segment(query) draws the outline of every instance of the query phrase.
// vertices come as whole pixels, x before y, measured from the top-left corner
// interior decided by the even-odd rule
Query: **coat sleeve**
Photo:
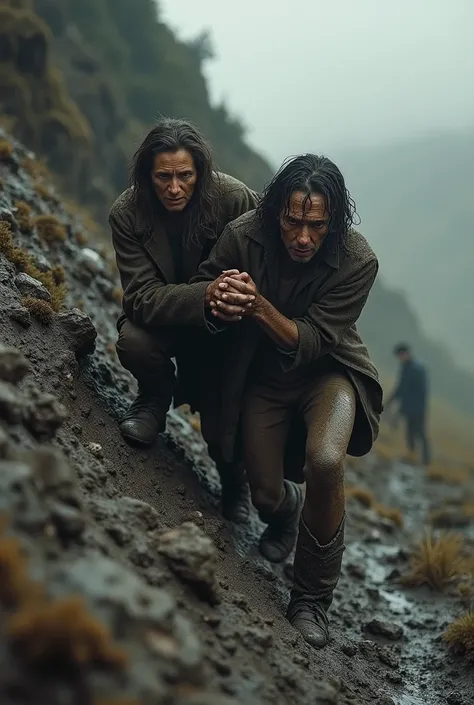
[[[133,213],[128,210],[112,209],[109,216],[109,222],[112,232],[112,238],[123,291],[123,311],[131,321],[140,326],[183,325],[204,325],[203,314],[204,297],[207,283],[201,282],[191,286],[187,284],[166,284],[157,268],[135,236],[134,220]]]
[[[211,251],[207,260],[202,262],[196,274],[190,281],[190,286],[205,283],[206,285],[220,276],[224,270],[233,269],[243,270],[242,260],[243,260],[242,254],[238,246],[236,236],[230,223],[225,228],[222,234]],[[210,333],[216,333],[226,330],[230,325],[234,326],[236,323],[227,323],[213,316],[208,309],[203,308],[202,321]]]
[[[307,314],[300,318],[294,319],[298,328],[299,338],[298,346],[292,355],[281,355],[282,368],[288,371],[311,363],[335,349],[345,334],[358,319],[362,311],[378,272],[378,262],[376,258],[372,258],[368,261],[364,262],[349,276],[338,284],[324,296],[321,300],[310,305]]]

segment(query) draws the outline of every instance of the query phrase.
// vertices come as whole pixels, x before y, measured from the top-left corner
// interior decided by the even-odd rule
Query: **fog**
[[[392,2],[385,0],[302,0],[293,4],[279,0],[242,0],[232,6],[220,0],[160,0],[162,17],[174,27],[182,38],[194,36],[206,28],[210,29],[216,55],[206,68],[213,99],[224,99],[234,113],[241,117],[248,128],[249,141],[276,164],[286,156],[301,151],[330,151],[336,148],[386,142],[443,129],[462,128],[474,122],[474,53],[473,48],[474,2],[468,0],[399,0]]]

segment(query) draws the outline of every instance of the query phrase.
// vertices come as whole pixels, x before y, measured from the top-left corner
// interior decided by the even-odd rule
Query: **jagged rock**
[[[0,284],[11,286],[14,280],[15,275],[16,271],[14,266],[0,254]]]
[[[34,256],[35,263],[38,269],[43,272],[49,272],[52,268],[50,263],[49,261],[43,254],[39,253],[35,253]]]
[[[382,695],[377,701],[376,705],[395,705],[395,701],[389,696],[385,695]]]
[[[374,635],[379,635],[395,641],[400,639],[403,635],[403,628],[397,624],[376,618],[374,618],[365,624],[365,629]]]
[[[26,375],[29,370],[29,363],[21,352],[15,348],[5,346],[0,343],[0,379],[16,384]]]
[[[26,328],[30,327],[32,323],[32,318],[30,312],[25,307],[21,306],[15,306],[8,309],[8,314],[11,319]]]
[[[103,453],[102,446],[98,443],[90,442],[92,443],[88,443],[86,447],[93,456],[99,459],[103,459]]]
[[[147,531],[155,530],[161,526],[161,521],[158,512],[149,504],[143,501],[129,497],[122,497],[119,501],[119,506],[127,513],[127,524],[132,525],[137,522],[141,525],[141,528]]]
[[[54,502],[49,505],[50,514],[56,529],[59,535],[64,538],[76,538],[80,536],[85,529],[86,524],[85,519],[81,512],[76,508],[58,502]]]
[[[95,274],[103,271],[104,267],[104,261],[100,254],[94,250],[90,248],[85,248],[81,250],[79,261],[79,265],[87,269],[90,273]]]
[[[57,500],[75,507],[80,507],[80,494],[76,476],[74,472],[61,453],[53,448],[38,448],[30,459],[32,469],[34,474],[36,486],[41,493],[45,493],[49,497],[53,497]]]
[[[167,558],[170,568],[183,579],[192,584],[198,595],[214,604],[218,602],[216,571],[218,558],[216,548],[211,539],[197,526],[191,522],[186,522],[160,535],[158,542],[158,551]]]
[[[10,424],[18,424],[21,418],[22,406],[21,401],[14,387],[1,380],[0,381],[0,418]]]
[[[47,288],[40,282],[24,272],[20,272],[15,278],[15,284],[22,295],[51,302],[51,295]]]
[[[35,438],[42,440],[47,440],[53,438],[57,430],[62,424],[67,417],[67,413],[64,407],[57,399],[54,395],[38,392],[34,397],[26,403],[23,412],[23,416],[25,425]]]
[[[398,654],[393,647],[387,646],[382,646],[378,645],[377,652],[379,660],[386,665],[394,669],[399,668],[400,662],[400,658]]]
[[[59,313],[57,319],[59,324],[65,335],[70,347],[76,354],[79,358],[95,351],[95,343],[97,336],[97,332],[89,316],[77,308],[71,310],[63,313]]]
[[[11,210],[4,207],[0,207],[0,221],[3,221],[9,223],[13,232],[15,232],[18,228],[16,220]]]

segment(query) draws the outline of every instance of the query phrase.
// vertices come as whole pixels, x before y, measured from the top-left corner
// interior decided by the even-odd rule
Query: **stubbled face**
[[[157,154],[154,159],[151,176],[155,193],[162,204],[169,212],[181,212],[187,206],[193,195],[197,179],[197,173],[192,154],[184,149],[173,152],[165,152]]]
[[[280,215],[280,228],[282,240],[292,260],[299,263],[305,263],[310,261],[321,247],[328,232],[329,215],[327,212],[325,198],[320,194],[311,194],[304,205],[307,194],[296,190],[290,197],[288,212],[283,211]]]

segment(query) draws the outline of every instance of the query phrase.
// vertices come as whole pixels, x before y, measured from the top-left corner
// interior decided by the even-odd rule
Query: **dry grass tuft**
[[[191,426],[196,432],[201,433],[201,422],[199,416],[195,415],[192,415],[189,419],[190,426]]]
[[[9,161],[13,155],[13,146],[6,138],[0,138],[0,161]]]
[[[39,160],[35,158],[26,157],[21,163],[21,165],[34,180],[42,178],[51,178],[50,172],[47,168],[44,163]]]
[[[469,481],[470,477],[469,472],[465,469],[436,464],[432,464],[426,471],[426,477],[430,480],[454,485],[465,484]]]
[[[351,487],[346,487],[345,493],[347,498],[353,498],[365,507],[373,509],[380,517],[388,519],[401,528],[403,524],[403,516],[400,509],[388,507],[376,501],[372,491],[356,486]]]
[[[113,291],[112,295],[117,304],[122,305],[123,293],[123,289],[119,287],[115,287]]]
[[[49,245],[56,243],[63,242],[66,240],[66,230],[56,216],[52,215],[41,215],[35,219],[34,223],[38,231],[39,236]]]
[[[17,210],[15,217],[18,223],[20,229],[22,233],[27,233],[31,231],[33,227],[33,221],[31,217],[31,209],[29,205],[24,201],[16,201],[14,205]]]
[[[370,508],[374,506],[375,500],[374,496],[372,492],[366,489],[356,486],[346,487],[346,498],[353,498],[365,507]]]
[[[75,237],[78,244],[82,247],[84,247],[88,242],[88,238],[86,234],[82,231],[78,231],[75,233]]]
[[[66,279],[66,273],[64,267],[59,264],[55,264],[51,270],[51,274],[56,285],[60,286],[59,285],[64,283]]]
[[[410,561],[410,572],[401,578],[402,583],[409,586],[418,586],[427,585],[436,590],[441,591],[447,586],[463,575],[468,567],[466,560],[462,552],[463,546],[463,536],[455,533],[441,535],[435,540],[428,530],[424,538],[418,545]]]
[[[55,312],[51,304],[43,300],[32,297],[23,297],[21,301],[21,305],[28,309],[33,316],[43,325],[49,325],[54,318]]]
[[[445,641],[454,651],[464,653],[465,657],[468,661],[474,661],[474,610],[469,610],[468,612],[453,622],[447,629],[443,637]]]

